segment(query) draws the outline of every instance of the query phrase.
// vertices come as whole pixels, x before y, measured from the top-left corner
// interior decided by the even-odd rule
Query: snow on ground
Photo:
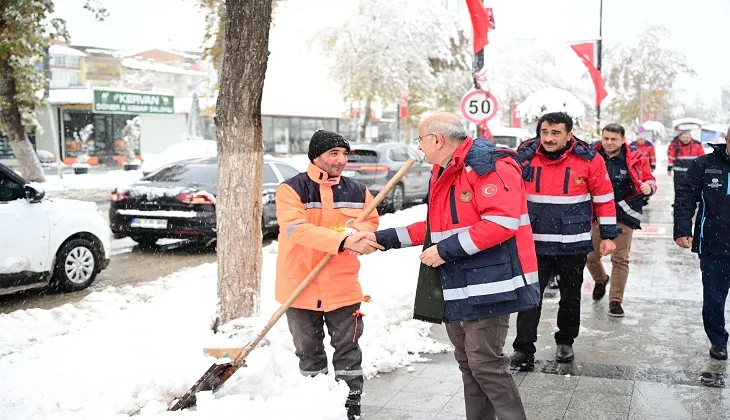
[[[204,419],[243,416],[247,418],[288,419],[294,415],[298,419],[340,419],[345,417],[344,403],[348,390],[344,384],[338,384],[331,375],[309,378],[301,377],[285,319],[280,320],[266,337],[268,344],[255,350],[247,359],[248,366],[242,369],[215,395],[199,395],[197,411],[170,413],[164,411],[172,399],[182,394],[201,376],[215,359],[203,356],[202,349],[208,346],[241,346],[265,325],[269,317],[279,306],[273,299],[277,243],[263,250],[262,316],[241,320],[228,326],[216,337],[209,329],[216,304],[216,264],[207,264],[185,270],[143,285],[108,288],[92,293],[79,302],[48,310],[23,310],[0,316],[0,417],[4,420],[29,419],[122,419],[136,413],[140,419]],[[420,354],[447,351],[446,346],[429,338],[429,325],[412,319],[412,305],[417,279],[419,246],[410,249],[362,256],[361,284],[371,301],[363,304],[365,329],[361,342],[363,349],[363,367],[367,377],[426,359]],[[382,217],[381,228],[402,225],[425,218],[425,205]],[[332,349],[327,345],[330,361]]]

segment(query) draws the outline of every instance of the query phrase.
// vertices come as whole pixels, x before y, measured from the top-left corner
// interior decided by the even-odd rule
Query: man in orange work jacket
[[[378,226],[379,216],[375,210],[362,223],[353,223],[373,199],[366,186],[359,181],[340,176],[351,148],[346,139],[334,132],[319,130],[311,138],[308,155],[311,162],[307,171],[287,180],[278,187],[276,195],[277,217],[280,228],[276,284],[276,300],[281,303],[285,302],[300,283],[327,254],[335,255],[286,312],[289,329],[292,335],[301,374],[309,376],[328,373],[328,363],[323,342],[325,322],[334,348],[333,363],[336,379],[345,381],[351,389],[346,404],[349,420],[360,415],[360,402],[364,379],[361,366],[362,354],[358,341],[363,332],[362,315],[359,310],[363,295],[358,279],[359,262],[357,256],[383,248],[373,241],[353,235],[357,232],[374,232]]]

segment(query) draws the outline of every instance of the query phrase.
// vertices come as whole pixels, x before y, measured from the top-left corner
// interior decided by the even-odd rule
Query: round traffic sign
[[[478,90],[472,90],[465,95],[461,102],[461,111],[464,117],[470,122],[477,124],[492,119],[496,114],[498,107],[497,99],[489,92]]]

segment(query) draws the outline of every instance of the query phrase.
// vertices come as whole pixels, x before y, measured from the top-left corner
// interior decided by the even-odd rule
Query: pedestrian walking
[[[567,113],[557,112],[543,115],[538,122],[539,139],[532,139],[522,144],[518,149],[526,187],[529,213],[537,255],[541,297],[550,277],[557,275],[560,297],[557,319],[558,330],[554,336],[557,345],[555,358],[558,362],[565,363],[574,360],[573,344],[580,331],[580,298],[587,255],[594,248],[591,236],[591,226],[595,215],[601,240],[598,246],[600,255],[608,255],[616,248],[613,239],[618,236],[613,190],[603,158],[587,144],[572,135],[573,123],[572,119]],[[517,320],[517,334],[513,344],[514,351],[511,357],[512,368],[531,369],[534,363],[535,345],[542,306],[519,313]]]
[[[689,131],[683,131],[671,141],[668,147],[668,175],[673,177],[674,183],[674,191],[676,196],[678,187],[681,183],[693,160],[700,156],[705,155],[704,149],[699,141],[693,140]]]
[[[651,171],[649,161],[645,155],[634,147],[627,146],[624,127],[618,124],[609,124],[602,129],[602,142],[594,148],[604,159],[613,188],[618,227],[620,232],[614,241],[616,246],[611,256],[612,268],[610,277],[607,275],[603,266],[599,250],[601,238],[598,226],[594,224],[592,231],[594,250],[589,253],[587,259],[587,267],[594,281],[593,299],[597,301],[603,298],[606,293],[606,287],[610,279],[609,316],[624,317],[622,303],[629,272],[629,257],[634,229],[639,229],[644,205],[644,198],[653,195],[657,189],[656,181]]]
[[[727,349],[728,333],[725,327],[725,313],[726,301],[730,287],[730,210],[730,130],[729,128],[723,143],[712,144],[713,152],[707,155],[699,157],[691,163],[681,184],[677,187],[674,205],[674,238],[679,247],[688,248],[699,255],[703,287],[703,302],[702,313],[704,328],[711,345],[709,353],[712,358],[725,361],[728,357]],[[692,228],[692,218],[695,218],[694,234]],[[699,208],[695,217],[698,204]]]
[[[473,139],[468,137],[459,118],[454,114],[440,113],[427,118],[419,127],[418,143],[428,162],[434,165],[426,220],[409,226],[382,230],[371,236],[387,249],[423,246],[414,313],[415,318],[437,323],[444,322],[462,375],[467,420],[526,419],[523,404],[509,369],[509,358],[502,352],[508,331],[510,313],[532,308],[539,304],[537,265],[527,209],[526,194],[515,152],[508,149],[499,149],[487,139]]]
[[[639,133],[636,140],[629,145],[635,148],[639,151],[643,153],[646,157],[649,163],[652,172],[656,169],[656,155],[655,148],[652,142],[648,141],[643,133]]]
[[[358,343],[364,327],[360,306],[363,296],[358,279],[359,263],[357,256],[383,248],[376,243],[353,234],[362,231],[374,232],[377,228],[379,219],[377,212],[373,212],[361,223],[353,223],[372,200],[370,192],[362,182],[340,176],[350,150],[349,142],[337,133],[319,129],[311,138],[308,155],[311,162],[307,171],[289,179],[278,187],[276,195],[276,213],[280,228],[276,283],[276,300],[283,305],[301,282],[327,253],[335,255],[285,313],[292,336],[301,374],[309,376],[328,373],[328,362],[323,342],[325,323],[335,350],[332,361],[336,379],[344,381],[351,388],[345,404],[350,420],[360,415],[360,403],[364,380],[361,365],[362,353]]]

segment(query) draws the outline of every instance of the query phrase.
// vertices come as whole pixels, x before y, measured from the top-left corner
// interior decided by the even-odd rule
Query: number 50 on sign
[[[495,116],[498,106],[496,98],[489,92],[478,90],[472,90],[465,95],[462,99],[460,108],[463,115],[468,121],[477,124],[490,120]]]

